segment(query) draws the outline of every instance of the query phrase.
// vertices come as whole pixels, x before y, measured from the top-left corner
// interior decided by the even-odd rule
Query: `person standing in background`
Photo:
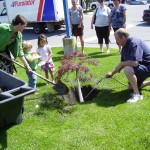
[[[78,2],[78,0],[72,0],[72,6],[69,11],[70,13],[70,19],[72,31],[72,35],[76,37],[76,41],[78,36],[79,36],[82,50],[82,53],[84,53],[84,47],[83,32],[84,27],[83,24],[83,10],[81,6],[77,4]]]
[[[114,6],[111,10],[111,15],[110,22],[112,27],[114,31],[114,32],[120,28],[126,28],[126,7],[122,5],[120,5],[120,0],[113,0]],[[121,51],[121,47],[117,42],[117,44],[119,48],[119,54]]]
[[[100,53],[104,52],[103,51],[103,39],[105,39],[106,49],[106,53],[110,53],[109,44],[110,26],[109,28],[110,18],[110,13],[111,11],[109,7],[105,6],[103,0],[98,0],[99,4],[99,5],[94,12],[93,15],[91,23],[91,29],[93,29],[93,24],[95,24],[95,29],[98,40],[98,42],[100,45]]]

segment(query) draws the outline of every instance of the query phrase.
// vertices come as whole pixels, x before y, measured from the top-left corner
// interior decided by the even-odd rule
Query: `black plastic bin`
[[[36,91],[30,87],[23,81],[19,79],[18,79],[11,75],[1,70],[0,71],[0,90],[1,88],[0,97],[0,128],[6,127],[8,125],[13,123],[14,124],[18,124],[22,122],[22,115],[24,108],[24,96],[25,96],[34,92]]]

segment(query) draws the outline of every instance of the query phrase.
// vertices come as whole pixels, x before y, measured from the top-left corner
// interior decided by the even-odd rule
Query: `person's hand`
[[[25,68],[27,72],[31,72],[32,70],[29,65],[25,65]]]
[[[113,30],[112,29],[111,25],[109,25],[109,31]]]
[[[113,76],[112,72],[108,72],[105,76],[107,78],[111,78]]]
[[[50,58],[48,57],[45,62],[48,63]]]
[[[123,28],[126,28],[126,24],[123,24]]]
[[[83,28],[83,24],[81,22],[78,26],[78,28]]]

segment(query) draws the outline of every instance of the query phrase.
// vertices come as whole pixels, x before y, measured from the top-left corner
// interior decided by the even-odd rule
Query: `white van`
[[[55,30],[59,29],[64,23],[64,15],[63,0],[0,0],[0,22],[3,23],[11,23],[12,19],[17,15],[19,14],[23,16],[27,19],[28,22],[28,26],[33,27],[34,32],[37,34],[45,32],[45,28],[47,28],[49,32]],[[68,7],[71,7],[71,0],[68,0]]]

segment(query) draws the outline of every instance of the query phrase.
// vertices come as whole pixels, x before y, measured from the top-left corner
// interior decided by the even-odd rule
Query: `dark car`
[[[142,16],[143,20],[144,21],[149,21],[150,23],[150,5],[148,10],[144,10],[143,13],[143,18]]]
[[[147,4],[147,0],[126,0],[126,3],[130,5],[146,5]]]

